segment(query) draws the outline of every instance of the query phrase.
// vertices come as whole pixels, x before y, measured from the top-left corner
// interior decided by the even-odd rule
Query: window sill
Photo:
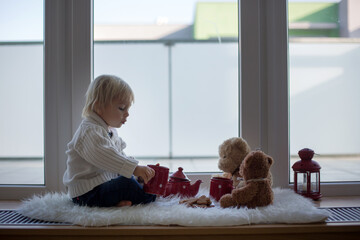
[[[360,233],[360,222],[354,222],[350,223],[327,223],[305,224],[280,224],[239,226],[231,227],[192,227],[170,226],[122,226],[100,227],[60,226],[40,226],[0,225],[0,239],[17,239],[25,236],[29,239],[61,239],[65,238],[74,239],[117,239],[120,237],[128,239],[170,239],[168,238],[181,239],[185,238],[192,239],[217,239],[221,238],[226,239],[242,238],[247,239],[319,239],[325,238],[330,239],[355,239]],[[319,201],[313,202],[319,207],[355,207],[360,206],[360,196],[348,196],[344,197],[324,197]],[[20,201],[0,201],[0,209],[15,209],[19,207],[21,203]]]

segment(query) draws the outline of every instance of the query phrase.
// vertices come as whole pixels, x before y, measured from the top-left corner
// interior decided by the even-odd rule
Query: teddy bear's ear
[[[272,157],[268,156],[267,159],[270,166],[272,165],[274,161]]]
[[[240,137],[237,137],[232,139],[232,145],[237,148],[247,153],[251,152],[250,151],[250,148],[248,144],[245,139],[244,139]]]

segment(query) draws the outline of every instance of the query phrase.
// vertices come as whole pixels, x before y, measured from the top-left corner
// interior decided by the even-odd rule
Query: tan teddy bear
[[[246,156],[250,152],[250,148],[247,142],[242,138],[238,137],[234,137],[224,141],[219,147],[219,156],[220,158],[218,162],[218,168],[224,172],[224,177],[232,178],[233,182],[233,186],[236,188],[241,186],[241,182],[242,177],[239,173],[239,169],[242,162]]]
[[[273,164],[273,159],[261,151],[253,151],[248,154],[245,158],[241,165],[240,169],[240,173],[243,177],[245,182],[245,186],[233,190],[231,194],[227,194],[222,196],[220,200],[220,206],[224,208],[231,207],[235,207],[245,206],[249,208],[253,208],[257,207],[266,206],[273,203],[273,193],[270,180],[268,177],[271,165]]]
[[[243,161],[247,155],[251,151],[250,147],[247,142],[243,138],[239,137],[234,137],[226,140],[219,146],[219,155],[218,168],[224,172],[222,176],[223,177],[232,179],[234,188],[238,188],[244,186],[243,178],[239,172],[240,166]],[[272,176],[270,171],[269,174],[269,178],[272,186]]]

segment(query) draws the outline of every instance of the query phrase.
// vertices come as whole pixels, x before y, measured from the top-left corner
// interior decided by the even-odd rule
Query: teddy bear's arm
[[[256,184],[250,183],[239,189],[237,189],[233,190],[232,195],[232,196],[236,201],[238,205],[242,205],[252,200],[256,195],[258,191],[258,185]]]

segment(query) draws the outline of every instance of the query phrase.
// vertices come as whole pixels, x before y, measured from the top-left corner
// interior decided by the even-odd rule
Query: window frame
[[[239,90],[241,100],[239,104],[240,108],[240,130],[239,135],[246,139],[252,149],[260,149],[272,156],[275,161],[272,170],[274,187],[293,188],[289,178],[290,173],[289,166],[290,155],[289,150],[289,90],[288,81],[289,77],[288,44],[288,0],[239,0],[239,48],[241,52],[239,64],[240,79]],[[339,196],[360,195],[360,182],[343,182],[329,183],[321,183],[321,192],[323,196]],[[191,180],[200,179],[209,187],[209,174],[188,174]]]
[[[239,0],[239,51],[243,51],[239,58],[239,103],[240,109],[239,113],[240,125],[238,134],[247,140],[252,149],[259,148],[273,157],[275,161],[272,171],[274,178],[274,187],[290,188],[294,187],[289,182],[289,107],[288,84],[288,41],[287,0]],[[45,0],[44,74],[45,134],[45,170],[45,186],[0,186],[0,199],[18,199],[49,191],[65,191],[62,182],[62,177],[66,167],[66,147],[81,120],[81,111],[85,93],[93,74],[93,0]],[[341,182],[339,183],[321,183],[321,191],[324,196],[345,195],[360,195],[359,182]],[[205,185],[209,186],[210,174],[188,174],[190,179],[202,179]]]
[[[274,158],[275,163],[272,169],[275,187],[293,188],[293,184],[289,183],[289,161],[290,157],[289,150],[289,90],[288,82],[289,77],[288,44],[288,0],[240,0],[239,8],[241,27],[238,32],[241,33],[240,44],[242,51],[241,58],[247,61],[241,61],[241,93],[242,99],[241,112],[242,116],[241,123],[242,135],[249,143],[252,148],[260,148]],[[321,183],[321,192],[323,196],[337,196],[360,195],[360,182],[343,182],[329,183]],[[247,24],[252,22],[255,24]]]
[[[92,55],[93,49],[92,45],[93,27],[92,17],[93,13],[93,1],[89,0],[71,0],[67,1],[57,0],[44,0],[44,77],[44,179],[44,185],[0,185],[0,199],[22,199],[37,194],[41,194],[50,191],[66,191],[62,181],[63,175],[66,168],[66,150],[67,144],[71,139],[81,120],[81,115],[83,100],[87,87],[92,78]]]

